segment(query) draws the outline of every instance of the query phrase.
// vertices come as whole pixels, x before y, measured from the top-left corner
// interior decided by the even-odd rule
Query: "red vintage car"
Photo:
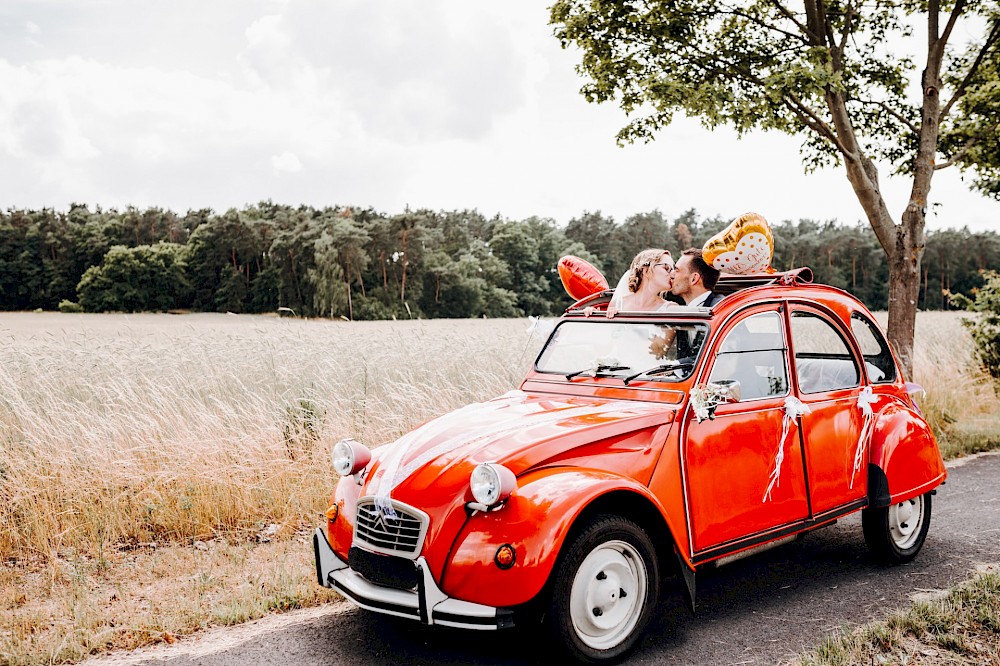
[[[601,314],[611,295],[606,291],[576,302],[557,323],[519,390],[439,417],[374,452],[349,439],[334,446],[333,465],[341,477],[327,513],[328,524],[313,535],[318,581],[366,609],[442,626],[494,630],[539,620],[573,660],[596,663],[620,658],[636,645],[657,603],[662,575],[681,575],[693,611],[698,569],[739,558],[861,510],[864,537],[877,558],[905,563],[919,552],[929,528],[933,491],[947,476],[934,436],[911,397],[914,385],[908,384],[871,313],[853,295],[812,281],[808,269],[770,275],[724,276],[715,290],[726,295],[711,308],[679,306],[660,313],[622,312],[612,319]]]

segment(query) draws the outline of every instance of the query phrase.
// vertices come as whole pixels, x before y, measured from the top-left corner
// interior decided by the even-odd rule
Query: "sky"
[[[524,0],[184,0],[3,0],[0,4],[0,208],[66,208],[73,202],[112,208],[159,206],[179,212],[202,207],[220,211],[266,200],[292,205],[371,207],[387,215],[420,208],[476,211],[518,220],[537,214],[563,224],[587,211],[599,211],[621,222],[631,215],[658,209],[670,218],[694,207],[702,216],[729,219],[753,210],[773,222],[807,218],[853,224],[865,218],[841,166],[805,175],[796,138],[774,133],[737,134],[728,130],[706,131],[697,121],[680,117],[651,143],[618,147],[614,136],[627,120],[617,106],[588,104],[579,93],[578,52],[561,49],[548,24],[547,3]],[[934,176],[928,229],[963,226],[980,231],[1000,226],[1000,203],[970,192],[957,170],[947,169]],[[908,182],[888,179],[883,165],[883,191],[897,220],[908,198]]]

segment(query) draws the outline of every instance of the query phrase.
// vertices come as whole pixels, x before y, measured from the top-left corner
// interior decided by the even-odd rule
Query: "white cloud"
[[[298,157],[292,152],[286,151],[278,155],[272,156],[271,163],[275,171],[281,173],[296,173],[302,170],[302,164]]]
[[[53,0],[16,3],[0,33],[7,48],[0,62],[0,206],[66,206],[71,200],[118,207],[129,205],[224,209],[268,198],[292,204],[371,206],[390,213],[407,206],[445,209],[474,208],[515,218],[536,214],[564,222],[586,210],[601,210],[619,219],[657,207],[672,216],[694,206],[701,214],[732,216],[753,208],[773,220],[806,217],[854,222],[863,216],[844,175],[838,168],[804,177],[794,138],[755,134],[739,140],[729,130],[710,133],[681,118],[649,145],[615,147],[614,134],[625,121],[617,107],[586,104],[573,68],[578,55],[558,49],[543,5],[519,1],[494,5],[457,0],[238,0],[176,0],[168,5],[110,0],[100,3]],[[947,203],[939,223],[987,226],[996,217],[997,204],[969,194],[956,173],[937,173],[932,197]],[[905,182],[884,181],[891,209],[900,212],[909,194]],[[42,43],[28,48],[26,37]]]

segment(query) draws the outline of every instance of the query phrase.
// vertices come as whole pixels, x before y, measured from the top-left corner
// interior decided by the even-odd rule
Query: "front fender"
[[[564,542],[574,522],[588,505],[601,496],[614,491],[632,492],[646,499],[662,514],[662,508],[646,488],[632,479],[605,471],[586,469],[548,468],[531,473],[519,479],[519,486],[503,508],[493,512],[477,514],[469,519],[456,539],[444,570],[441,586],[445,593],[455,598],[493,606],[508,607],[528,602],[541,592],[554,566]],[[509,544],[516,549],[516,563],[504,571],[493,562],[496,551],[502,544]]]
[[[887,506],[926,493],[942,483],[946,477],[946,469],[931,428],[919,414],[898,403],[891,403],[877,415],[871,437],[870,462],[879,468],[886,478],[889,502],[886,502],[886,492],[873,492],[873,488],[868,489],[870,506]]]

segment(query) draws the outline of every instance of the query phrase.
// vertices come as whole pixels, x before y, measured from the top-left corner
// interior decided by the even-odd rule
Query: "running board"
[[[764,544],[752,547],[734,554],[717,559],[712,562],[715,566],[722,566],[745,558],[770,549],[792,542],[799,538],[800,534],[793,534]]]

